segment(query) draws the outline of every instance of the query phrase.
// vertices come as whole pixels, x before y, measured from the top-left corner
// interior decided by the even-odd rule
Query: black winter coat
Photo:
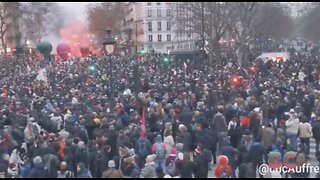
[[[193,162],[189,161],[189,162],[184,164],[181,160],[178,166],[179,171],[180,175],[180,178],[192,178],[192,172],[193,172],[195,167],[194,166]]]
[[[193,169],[195,179],[196,178],[207,178],[208,174],[208,167],[209,169],[208,165],[211,160],[207,153],[204,153],[205,151],[203,153],[194,160],[194,169]]]
[[[29,175],[29,178],[47,178],[49,175],[48,169],[42,162],[38,164],[33,167]]]
[[[183,145],[183,151],[186,152],[191,152],[192,150],[193,145],[192,144],[193,140],[192,135],[188,132],[183,132],[185,133],[180,133],[176,139],[176,143],[182,143]]]
[[[87,150],[83,148],[84,149],[77,148],[75,152],[75,157],[74,155],[75,159],[74,157],[75,161],[75,164],[82,163],[84,163],[86,166],[87,168],[88,162],[88,155]]]
[[[320,121],[316,121],[316,122],[312,128],[313,136],[316,141],[320,141]]]

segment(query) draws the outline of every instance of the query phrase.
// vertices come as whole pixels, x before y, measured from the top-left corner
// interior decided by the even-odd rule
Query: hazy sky
[[[84,22],[86,21],[86,7],[89,3],[93,3],[91,2],[58,2],[59,5],[67,11],[70,18],[75,18]]]

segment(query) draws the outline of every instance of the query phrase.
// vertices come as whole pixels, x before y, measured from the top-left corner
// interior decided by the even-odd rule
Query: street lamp
[[[114,52],[115,48],[115,43],[116,43],[111,33],[112,31],[109,29],[107,29],[107,37],[106,35],[103,41],[103,47],[105,54],[105,55],[109,55],[109,56]]]
[[[108,56],[108,70],[110,86],[110,93],[111,107],[112,109],[114,104],[113,89],[113,79],[112,74],[113,76],[112,67],[112,60],[111,56],[112,54],[115,50],[115,43],[116,43],[111,33],[112,32],[111,29],[107,29],[107,34],[104,39],[102,43],[103,43],[103,49],[106,56]]]

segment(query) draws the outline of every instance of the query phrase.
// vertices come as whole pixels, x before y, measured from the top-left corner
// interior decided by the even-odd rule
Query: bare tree
[[[6,55],[7,51],[7,45],[6,40],[8,31],[13,27],[14,23],[18,20],[21,15],[19,9],[20,3],[16,2],[1,2],[0,5],[0,37],[2,46]]]
[[[107,28],[111,28],[114,34],[120,34],[121,32],[121,24],[124,17],[124,3],[116,2],[118,3],[104,2],[102,3],[97,3],[89,4],[87,7],[87,13],[89,25],[89,30],[98,37],[101,38],[105,36]]]
[[[254,24],[255,35],[260,38],[266,37],[271,37],[275,39],[289,38],[292,34],[293,33],[294,25],[293,19],[290,14],[290,10],[289,7],[282,3],[277,2],[273,3],[267,2],[269,3],[262,3],[257,14],[258,20],[258,22]]]
[[[254,34],[255,23],[258,21],[257,12],[258,14],[259,6],[262,4],[258,2],[237,2],[233,3],[229,3],[232,9],[233,15],[233,20],[230,25],[232,25],[237,41],[236,39],[237,51],[238,59],[237,57],[238,63],[238,65],[241,66],[247,64],[248,56],[249,44],[250,38],[252,38]]]
[[[24,15],[23,18],[24,25],[28,35],[27,36],[31,38],[37,40],[35,41],[40,42],[42,38],[43,37],[47,35],[49,31],[54,32],[58,34],[60,29],[63,25],[64,21],[63,22],[63,17],[64,13],[62,11],[60,7],[57,3],[48,2],[44,2],[38,3],[39,2],[28,3],[24,5],[23,11]]]
[[[206,40],[207,44],[205,47],[209,53],[211,61],[213,56],[217,57],[214,59],[220,60],[221,55],[221,51],[219,41],[225,34],[230,27],[231,21],[230,23],[232,12],[228,3],[222,2],[201,2],[203,3],[195,2],[182,2],[177,4],[177,12],[176,16],[177,22],[177,31],[187,33],[193,33],[197,34]]]
[[[306,6],[305,7],[305,12],[301,15],[298,26],[301,26],[300,33],[302,36],[310,40],[319,41],[320,39],[320,24],[319,26],[320,19],[320,15],[319,13],[320,9],[320,5],[317,3],[311,3]]]

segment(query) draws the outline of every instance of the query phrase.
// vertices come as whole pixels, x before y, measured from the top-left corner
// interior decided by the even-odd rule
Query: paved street
[[[315,144],[316,146],[315,141],[312,137],[310,140],[310,160],[307,162],[309,162],[311,166],[317,166],[319,164],[318,161],[315,156]],[[208,177],[213,178],[214,178],[214,172],[215,166],[213,166],[212,170],[209,171],[208,176]],[[315,172],[311,172],[309,177],[311,178],[315,178],[316,177],[316,173]],[[238,175],[238,167],[236,170],[236,175]],[[259,173],[257,171],[256,177],[259,177]],[[268,175],[264,176],[267,177],[268,177]]]

